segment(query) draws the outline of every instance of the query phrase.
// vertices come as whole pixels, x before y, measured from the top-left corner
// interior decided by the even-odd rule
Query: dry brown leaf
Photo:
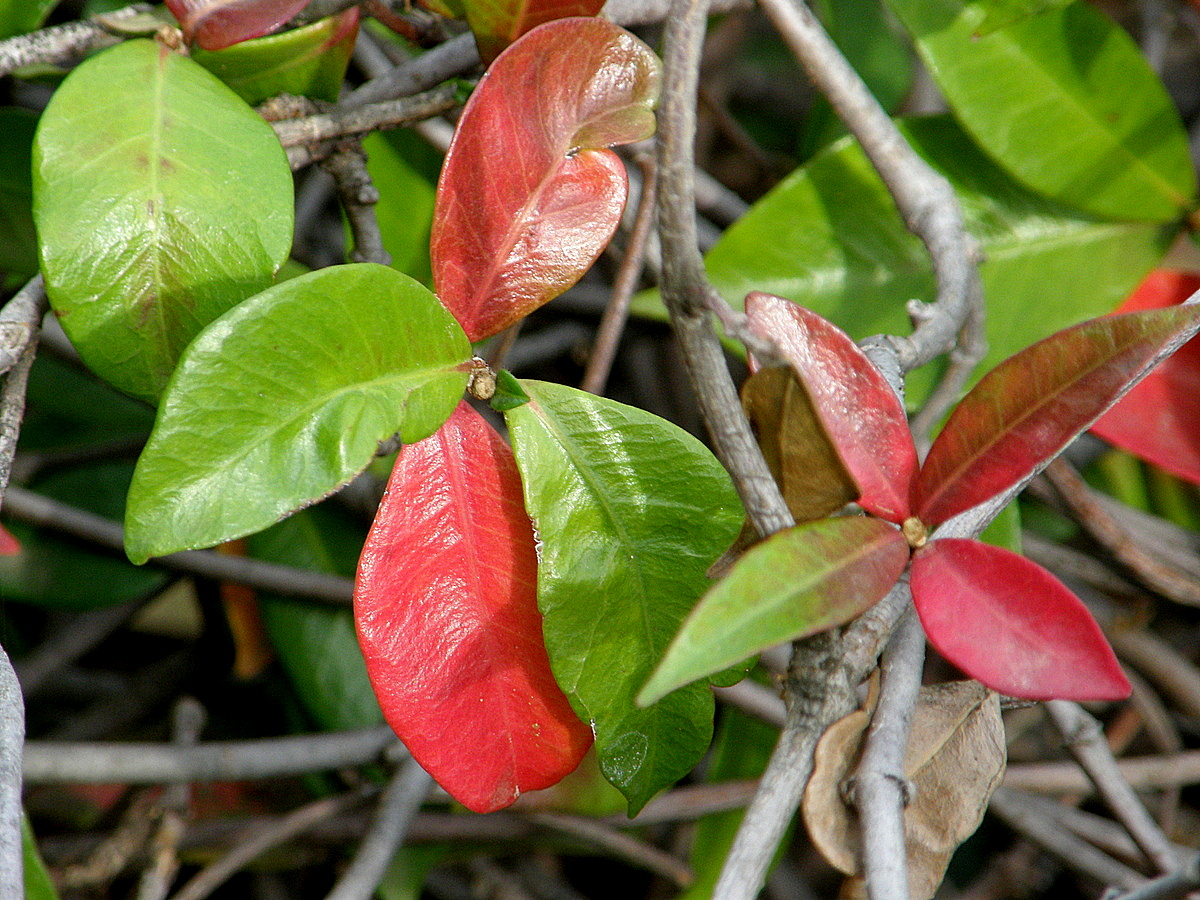
[[[1001,779],[1005,765],[1005,742],[997,695],[975,682],[964,681],[922,687],[905,760],[905,774],[913,784],[914,797],[905,813],[910,898],[922,900],[934,896],[955,848],[978,828],[991,795]],[[841,787],[857,766],[869,717],[862,709],[832,725],[817,745],[814,769],[803,803],[804,820],[814,843],[830,863],[849,876],[858,875],[859,827],[855,812],[842,800]],[[849,896],[855,896],[856,885],[848,884]]]
[[[744,408],[754,430],[768,466],[774,476],[795,519],[799,522],[825,517],[858,498],[860,492],[840,459],[815,413],[810,399],[802,384],[788,368],[772,367],[759,370],[744,383],[741,394]]]

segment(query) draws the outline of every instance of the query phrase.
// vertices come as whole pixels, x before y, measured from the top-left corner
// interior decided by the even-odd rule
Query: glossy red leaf
[[[617,226],[627,196],[627,179],[622,162],[608,147],[649,137],[654,131],[653,107],[659,94],[660,62],[644,44],[619,27],[600,19],[574,18],[553,21],[532,30],[499,56],[483,77],[462,114],[441,173],[431,239],[431,254],[436,292],[473,342],[499,332],[574,284],[598,257]]]
[[[813,405],[842,462],[860,490],[859,505],[871,513],[897,524],[909,516],[909,491],[917,469],[917,457],[902,404],[883,376],[851,339],[831,322],[803,307],[772,295],[756,292],[747,296],[745,306],[752,330],[762,336],[772,338],[807,389]]]
[[[914,555],[911,568],[911,586],[914,603],[929,640],[943,656],[967,674],[1000,693],[1029,699],[1114,700],[1127,697],[1131,689],[1106,639],[1083,603],[1051,574],[1034,563],[1010,551],[973,540],[943,539],[932,541]]]
[[[592,741],[591,730],[577,718],[551,673],[536,602],[536,554],[532,526],[523,504],[521,483],[510,447],[474,410],[463,402],[437,434],[402,449],[360,558],[354,605],[359,638],[371,680],[386,719],[417,760],[455,799],[478,813],[508,807],[522,792],[551,786],[576,767]]]
[[[1009,358],[983,377],[954,410],[929,452],[917,481],[914,500],[915,515],[932,527],[1029,479],[1136,383],[1151,368],[1200,329],[1200,306],[1176,307],[1097,318],[1057,333]]]
[[[269,33],[296,16],[307,4],[309,0],[166,0],[166,5],[179,22],[187,41],[196,43],[206,50],[216,50]]]
[[[1200,485],[1200,339],[1194,338],[1156,368],[1092,426],[1092,431],[1106,441],[1132,453],[1177,476]],[[1171,306],[1182,302],[1200,289],[1200,275],[1175,270],[1159,269],[1150,273],[1138,288],[1116,312],[1120,313]]]

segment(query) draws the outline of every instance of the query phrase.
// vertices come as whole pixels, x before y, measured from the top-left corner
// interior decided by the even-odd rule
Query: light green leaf
[[[1097,215],[1121,219],[1165,222],[1182,218],[1192,204],[1197,186],[1186,135],[1172,101],[1128,34],[1084,0],[1062,8],[1051,8],[1003,28],[981,34],[993,5],[985,0],[887,0],[890,7],[912,35],[921,56],[959,120],[985,150],[1019,180],[1042,194]]]
[[[807,636],[847,622],[879,601],[900,577],[908,563],[909,551],[905,539],[892,525],[874,517],[859,516],[822,519],[801,524],[771,536],[748,551],[725,577],[705,595],[674,638],[663,660],[636,699],[640,704],[653,703],[678,688],[773,646]]]
[[[362,143],[368,157],[368,170],[379,193],[376,214],[384,247],[392,258],[392,266],[426,284],[432,283],[429,246],[437,179],[441,163],[440,155],[412,131],[405,129],[396,129],[386,132],[370,134]]]
[[[365,263],[324,269],[289,280],[248,300],[205,329],[187,349],[163,397],[155,427],[135,471],[126,518],[126,550],[135,562],[178,550],[211,545],[260,530],[340,488],[369,464],[380,442],[396,432],[404,442],[414,442],[434,432],[453,410],[466,384],[470,347],[460,327],[427,288],[388,267]]]
[[[147,400],[157,399],[183,348],[205,325],[242,300],[268,286],[292,244],[292,178],[282,149],[269,126],[221,82],[189,59],[148,40],[133,40],[98,54],[72,72],[55,93],[40,122],[33,150],[34,211],[48,296],[67,333],[91,369],[121,389]]]
[[[354,45],[358,26],[358,11],[352,10],[337,16],[320,20],[306,26],[239,43],[218,51],[207,51],[197,47],[192,50],[192,58],[219,78],[249,104],[256,105],[271,97],[284,93],[336,102]]]
[[[601,770],[627,798],[632,815],[658,790],[690,771],[710,743],[713,699],[706,685],[693,685],[644,710],[634,707],[633,699],[682,620],[707,585],[706,569],[737,535],[743,512],[726,473],[702,444],[679,428],[646,412],[559,385],[521,381],[530,402],[505,412],[539,543],[538,595],[552,669],[579,716],[593,725]]]
[[[21,826],[24,878],[25,900],[58,900],[58,894],[38,850],[35,838],[26,814],[22,813]]]
[[[260,596],[262,617],[273,646],[304,707],[319,727],[328,730],[358,729],[382,724],[383,718],[370,683],[358,644],[351,611],[266,595]],[[246,540],[248,555],[258,559],[326,573],[353,577],[366,530],[347,514],[327,503],[293,516]]]
[[[856,143],[846,139],[791,174],[725,233],[705,259],[710,279],[724,297],[739,309],[748,291],[760,290],[789,298],[834,321],[857,340],[880,332],[904,334],[909,330],[904,304],[909,299],[933,300],[933,278],[924,246],[906,229],[887,192]],[[919,152],[950,179],[964,207],[967,226],[985,253],[981,271],[987,305],[988,354],[978,370],[982,372],[1032,342],[1066,326],[1112,310],[1162,256],[1177,229],[1145,224],[1108,222],[1085,217],[1023,189],[983,156],[949,117],[907,122],[906,133]],[[918,385],[909,384],[910,400],[929,379],[929,373],[917,373]]]
[[[59,0],[0,0],[0,40],[30,32],[40,27],[49,13]]]

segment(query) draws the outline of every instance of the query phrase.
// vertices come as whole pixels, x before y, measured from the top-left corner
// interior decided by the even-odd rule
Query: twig
[[[7,653],[0,646],[0,897],[24,897],[23,857],[21,827],[22,811],[22,748],[24,743],[25,725],[24,707],[19,684]]]
[[[1150,881],[1138,888],[1122,893],[1107,893],[1102,900],[1177,900],[1188,895],[1200,887],[1200,854],[1194,854],[1186,865],[1177,871]]]
[[[473,36],[469,33],[460,35],[381,75],[366,82],[342,100],[338,105],[347,109],[392,99],[410,96],[425,91],[451,78],[467,72],[479,65],[478,51]]]
[[[357,790],[337,796],[322,798],[297,809],[263,827],[248,829],[234,844],[233,849],[199,872],[176,893],[171,900],[203,900],[232,876],[264,853],[291,840],[321,822],[343,812],[364,799],[371,791]]]
[[[1148,630],[1117,630],[1109,637],[1118,654],[1138,670],[1177,706],[1186,715],[1194,717],[1200,716],[1200,671],[1193,662],[1181,654],[1166,642]]]
[[[1136,790],[1152,790],[1200,784],[1200,751],[1194,750],[1177,753],[1117,760],[1120,775]],[[1096,788],[1074,762],[1047,762],[1009,765],[1005,773],[1003,783],[1006,787],[1042,794],[1091,794]]]
[[[1126,888],[1138,887],[1146,880],[1140,875],[1074,835],[1044,815],[1017,792],[1001,786],[992,796],[989,809],[1013,828],[1076,870],[1090,877],[1102,885],[1113,884]]]
[[[908,228],[927,245],[937,285],[937,299],[933,305],[909,305],[917,326],[909,338],[890,337],[905,372],[951,350],[951,363],[943,382],[914,425],[916,434],[924,434],[954,399],[984,351],[982,327],[982,289],[977,268],[978,250],[965,229],[961,207],[948,181],[925,162],[907,142],[810,10],[799,0],[760,0],[761,6],[812,79],[856,138],[890,192]]]
[[[384,247],[375,208],[380,196],[367,169],[367,159],[360,141],[342,142],[334,152],[322,162],[322,166],[333,178],[338,195],[349,224],[353,245],[348,257],[352,262],[374,262],[385,266],[391,264],[391,256]]]
[[[647,241],[653,224],[656,199],[657,177],[655,164],[652,158],[639,154],[636,160],[642,174],[642,185],[637,214],[621,264],[615,278],[610,299],[600,324],[580,387],[585,391],[595,394],[603,393],[628,316],[630,302],[642,271]]]
[[[1073,516],[1090,536],[1099,543],[1121,564],[1145,584],[1175,602],[1192,606],[1200,606],[1200,582],[1188,573],[1179,571],[1141,546],[1125,528],[1095,499],[1093,491],[1065,459],[1057,459],[1046,467],[1044,474],[1072,512]]]
[[[908,900],[907,854],[903,811],[910,799],[911,786],[904,773],[905,751],[920,686],[925,653],[925,635],[915,614],[911,609],[900,622],[882,656],[880,697],[866,736],[863,755],[852,781],[852,798],[858,810],[862,837],[862,870],[871,900]]]
[[[1077,704],[1069,701],[1055,700],[1045,703],[1046,710],[1065,739],[1069,750],[1095,785],[1098,792],[1147,858],[1161,872],[1171,872],[1177,862],[1168,840],[1122,775],[1106,742],[1098,722]]]
[[[328,895],[327,900],[369,900],[373,895],[397,850],[402,844],[419,808],[433,783],[429,775],[414,760],[410,759],[404,763],[384,793],[371,826],[351,864]]]
[[[390,728],[383,726],[362,730],[256,740],[203,743],[190,748],[158,743],[89,743],[30,741],[25,746],[24,777],[28,784],[76,783],[85,784],[109,783],[140,784],[250,780],[259,778],[280,777],[368,764],[378,761],[387,750],[400,746]]]
[[[603,823],[576,816],[540,812],[530,814],[531,821],[545,828],[580,839],[612,856],[649,871],[668,879],[679,889],[687,888],[694,879],[691,869],[673,856],[649,844],[626,835]]]
[[[714,688],[713,692],[718,699],[760,720],[777,727],[782,727],[786,718],[785,704],[776,692],[750,679],[746,678],[733,686],[721,688]]]
[[[17,667],[17,674],[26,699],[36,694],[57,671],[74,662],[104,641],[140,609],[145,600],[135,600],[83,613],[73,620],[69,626],[52,635],[32,653],[25,657]]]
[[[0,41],[0,77],[6,76],[23,67],[38,64],[64,63],[83,56],[88,53],[120,42],[120,38],[107,29],[127,20],[131,20],[149,11],[151,6],[145,3],[137,3],[100,17],[58,25]]]
[[[353,583],[351,579],[210,551],[185,551],[154,559],[148,564],[175,571],[242,584],[268,592],[344,606],[353,600]],[[71,535],[120,553],[124,552],[124,530],[120,524],[18,487],[8,489],[3,510],[18,520]]]

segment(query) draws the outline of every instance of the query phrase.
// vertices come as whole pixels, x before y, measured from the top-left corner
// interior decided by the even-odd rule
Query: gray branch
[[[11,74],[22,67],[38,64],[62,64],[73,61],[89,53],[119,43],[121,38],[108,29],[118,27],[122,22],[132,20],[152,10],[149,4],[137,3],[101,17],[58,25],[0,41],[0,77]]]
[[[23,855],[21,823],[22,817],[22,749],[24,742],[24,705],[20,687],[8,655],[0,647],[0,897],[24,897]]]

